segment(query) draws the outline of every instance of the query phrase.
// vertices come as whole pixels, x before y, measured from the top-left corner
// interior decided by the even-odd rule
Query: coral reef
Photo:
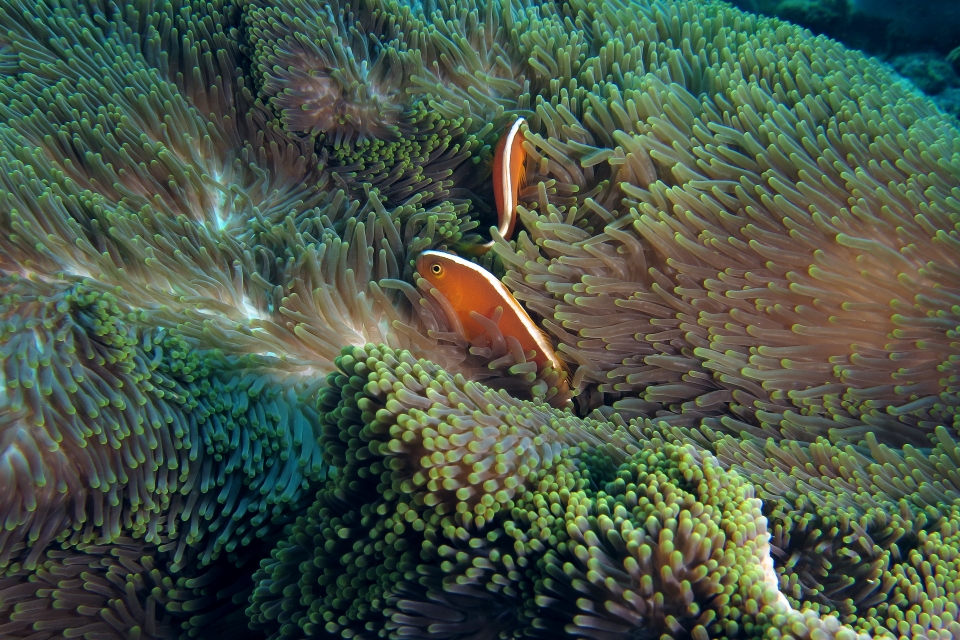
[[[734,4],[744,9],[782,18],[841,40],[850,46],[863,49],[871,53],[893,55],[922,52],[936,52],[942,56],[960,44],[960,9],[951,0],[929,0],[925,2],[913,2],[902,0],[735,0]]]
[[[960,87],[960,79],[949,62],[931,54],[914,54],[894,57],[891,61],[892,66],[902,75],[912,80],[917,87],[927,95],[936,96],[942,93],[948,88]]]
[[[949,638],[960,634],[956,575],[960,568],[960,496],[957,412],[960,315],[960,134],[954,121],[872,59],[787,23],[704,0],[403,2],[387,0],[57,2],[0,0],[0,480],[0,636],[12,638],[234,638],[327,637],[558,638]],[[541,371],[488,317],[485,334],[467,340],[442,296],[416,273],[415,258],[426,249],[467,251],[492,237],[495,246],[482,260],[538,321],[572,371],[573,411],[556,370]],[[519,115],[525,117],[526,185],[518,194],[522,230],[511,243],[488,231],[492,221],[491,154],[501,129]]]
[[[960,75],[960,46],[955,48],[947,55],[946,60],[954,69]]]

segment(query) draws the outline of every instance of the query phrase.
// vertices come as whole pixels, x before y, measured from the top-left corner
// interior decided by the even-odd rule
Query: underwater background
[[[782,18],[837,39],[852,48],[860,49],[889,63],[903,76],[913,81],[920,90],[933,98],[943,111],[960,117],[960,3],[948,0],[737,0],[733,3],[740,8]]]
[[[957,118],[960,17],[956,2],[826,1],[514,0],[42,1],[0,1],[0,639],[532,638],[656,638],[939,639],[960,637],[960,134]],[[415,273],[416,256],[433,249],[475,255],[496,221],[491,170],[497,140],[519,115],[527,176],[519,194],[519,232],[475,260],[499,278],[543,330],[568,370],[541,369],[491,320],[481,337],[468,342],[446,299]]]

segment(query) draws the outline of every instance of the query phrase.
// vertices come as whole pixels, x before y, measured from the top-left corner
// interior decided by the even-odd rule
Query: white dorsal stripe
[[[514,140],[519,133],[521,124],[526,120],[519,116],[511,126],[506,135],[504,146],[504,155],[502,160],[500,181],[502,186],[504,209],[504,216],[499,226],[499,230],[502,235],[506,234],[510,221],[515,214],[516,203],[514,199],[514,187],[511,174],[512,157]]]
[[[540,328],[535,325],[529,316],[506,287],[489,272],[473,262],[452,254],[432,250],[428,250],[420,254],[426,256],[435,256],[439,258],[448,260],[469,269],[483,278],[497,291],[505,302],[517,316],[525,328],[533,338],[538,348],[547,358],[556,370],[561,370],[562,364],[555,354],[552,346],[546,340]]]

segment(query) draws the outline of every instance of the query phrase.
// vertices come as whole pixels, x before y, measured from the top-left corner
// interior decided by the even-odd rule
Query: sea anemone
[[[528,233],[513,246],[500,242],[495,249],[508,267],[504,281],[558,339],[560,356],[578,367],[574,379],[590,407],[631,397],[630,407],[683,424],[709,423],[735,432],[812,441],[819,435],[856,442],[872,431],[881,442],[923,445],[939,423],[954,428],[956,342],[954,309],[956,242],[952,228],[959,211],[960,140],[952,120],[890,79],[882,68],[826,39],[803,36],[788,24],[729,13],[713,14],[692,2],[647,6],[612,2],[593,22],[605,41],[644,41],[628,80],[603,82],[570,106],[543,102],[530,126],[548,133],[528,136],[536,168],[520,215]]]
[[[400,32],[393,17],[374,10],[353,12],[353,7],[328,3],[298,1],[274,3],[249,3],[245,8],[246,36],[251,45],[251,69],[258,82],[260,96],[278,115],[285,130],[313,135],[324,134],[335,145],[374,138],[396,140],[412,131],[404,126],[405,83],[418,65],[415,56],[396,41]]]
[[[9,571],[0,580],[4,637],[39,639],[93,637],[103,640],[123,640],[131,638],[165,639],[179,637],[231,637],[240,640],[254,640],[261,636],[247,628],[242,605],[254,587],[251,576],[260,557],[278,541],[269,537],[262,548],[255,545],[230,561],[204,567],[172,568],[172,557],[176,544],[164,538],[159,545],[123,536],[101,544],[82,542],[64,549],[46,549],[39,556],[36,569]]]
[[[956,389],[960,140],[955,123],[858,53],[784,23],[693,0],[637,2],[313,3],[22,3],[0,0],[0,355],[4,387],[0,399],[0,634],[11,637],[272,637],[323,634],[345,637],[694,637],[948,637],[958,632]],[[572,370],[577,412],[567,409],[559,371],[538,371],[489,318],[487,334],[467,342],[441,296],[417,276],[415,258],[424,249],[464,251],[481,241],[493,199],[488,187],[490,152],[504,124],[525,116],[526,186],[519,194],[522,232],[482,258],[547,332]]]
[[[496,125],[506,121],[505,109],[516,107],[517,96],[524,94],[524,78],[500,43],[506,38],[502,23],[516,20],[512,7],[503,7],[501,16],[493,2],[482,7],[474,3],[441,3],[429,15],[399,2],[294,2],[279,3],[243,2],[246,43],[260,99],[275,113],[281,127],[293,134],[315,142],[321,157],[328,163],[333,179],[357,193],[376,186],[388,203],[451,201],[456,204],[478,200],[471,193],[482,184],[475,166],[489,152]]]
[[[272,507],[275,515],[302,498],[311,478],[322,478],[324,472],[311,426],[317,417],[301,402],[295,385],[269,385],[271,373],[259,369],[256,357],[243,362],[216,354],[196,353],[177,332],[137,327],[136,313],[122,311],[114,295],[87,290],[81,283],[69,288],[24,282],[7,283],[6,333],[2,341],[6,384],[4,420],[8,443],[3,465],[5,491],[2,508],[6,522],[0,558],[6,567],[26,545],[29,549],[22,566],[33,570],[40,554],[54,538],[69,542],[109,541],[126,533],[156,544],[162,535],[179,540],[174,567],[182,563],[186,545],[199,545],[197,562],[206,564],[223,549],[230,551],[267,531]]]
[[[957,588],[943,579],[957,568],[960,483],[956,482],[960,451],[945,427],[936,428],[933,449],[920,450],[908,445],[898,451],[881,444],[869,434],[867,453],[832,445],[822,438],[817,443],[741,441],[728,436],[715,443],[718,456],[756,484],[770,523],[774,556],[778,558],[781,589],[795,607],[804,602],[817,611],[837,613],[843,622],[872,633],[882,630],[901,636],[956,637],[960,630]]]
[[[338,471],[255,576],[258,583],[249,612],[254,625],[270,631],[270,637],[311,636],[324,631],[348,637],[377,637],[389,632],[405,637],[468,637],[482,629],[506,637],[554,637],[564,631],[575,637],[605,638],[645,633],[735,634],[739,623],[749,632],[788,609],[772,574],[765,522],[751,485],[723,470],[716,459],[692,447],[635,438],[630,426],[579,418],[542,404],[518,400],[381,345],[346,349],[319,400],[325,458]],[[747,621],[731,615],[730,600],[747,603]]]

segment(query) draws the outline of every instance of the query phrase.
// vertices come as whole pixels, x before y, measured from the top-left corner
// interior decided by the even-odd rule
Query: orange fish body
[[[484,332],[484,327],[470,316],[471,310],[488,318],[493,317],[498,306],[503,310],[498,326],[503,335],[515,337],[525,353],[536,350],[535,362],[541,370],[548,364],[559,371],[566,370],[543,333],[503,284],[490,273],[474,263],[454,255],[435,251],[425,251],[418,256],[416,263],[417,271],[450,302],[462,325],[467,339],[472,340]]]
[[[516,209],[520,187],[524,177],[524,165],[526,154],[522,146],[523,136],[520,132],[520,127],[526,120],[519,116],[498,142],[493,161],[493,186],[498,215],[498,230],[505,239],[510,239],[516,223]]]

